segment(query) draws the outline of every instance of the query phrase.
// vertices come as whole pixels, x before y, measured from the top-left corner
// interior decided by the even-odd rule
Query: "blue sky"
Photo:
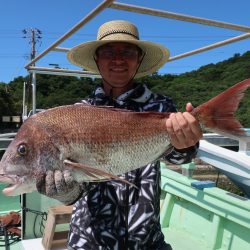
[[[4,1],[2,0],[0,4],[1,13],[0,32],[0,82],[9,82],[20,75],[24,76],[28,74],[24,67],[29,61],[28,59],[31,49],[28,38],[23,38],[22,30],[29,28],[36,28],[42,31],[41,43],[36,44],[37,55],[40,53],[70,29],[99,4],[103,1],[97,0],[45,0],[41,1],[27,0],[12,0]],[[163,44],[168,47],[172,56],[180,54],[220,41],[243,34],[243,32],[190,23],[152,16],[139,14],[111,9],[106,9],[83,27],[73,36],[59,46],[69,48],[83,42],[95,39],[98,27],[104,22],[114,19],[123,19],[128,20],[136,24],[139,29],[141,39],[154,41]],[[250,4],[250,0],[208,0],[204,1],[196,0],[136,0],[132,1],[128,0],[119,1],[119,2],[137,5],[188,15],[221,21],[233,23],[246,26],[250,26],[250,20],[249,16]],[[250,49],[250,39],[246,39],[229,45],[165,64],[160,71],[160,73],[166,73],[177,74],[191,71],[209,63],[215,63],[226,59],[232,56],[236,53],[242,54]],[[46,67],[50,64],[58,64],[62,68],[77,69],[67,61],[65,54],[53,52],[49,54],[37,63],[37,66],[42,66]]]

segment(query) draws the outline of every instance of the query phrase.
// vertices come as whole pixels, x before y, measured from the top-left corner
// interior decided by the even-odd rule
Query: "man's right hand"
[[[58,200],[66,205],[70,205],[77,201],[80,196],[83,192],[83,187],[76,181],[73,178],[70,171],[68,170],[61,171],[59,170],[51,171],[53,170],[49,170],[45,172],[41,172],[37,173],[36,178],[36,185],[38,192],[51,198],[53,198]]]

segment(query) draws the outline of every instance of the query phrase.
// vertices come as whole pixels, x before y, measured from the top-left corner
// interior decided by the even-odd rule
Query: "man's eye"
[[[133,49],[127,49],[119,51],[111,50],[100,50],[98,53],[99,56],[103,58],[110,59],[114,58],[115,56],[119,56],[123,58],[124,59],[132,59],[137,57],[138,55],[138,51]]]
[[[103,51],[101,52],[101,56],[108,57],[112,57],[114,54],[114,52],[109,50],[105,51]]]
[[[123,56],[129,57],[134,56],[135,52],[134,54],[134,51],[128,50],[124,50],[122,54],[123,54]]]
[[[134,58],[138,56],[138,51],[136,50],[124,50],[122,54],[124,58],[131,59],[129,58]]]

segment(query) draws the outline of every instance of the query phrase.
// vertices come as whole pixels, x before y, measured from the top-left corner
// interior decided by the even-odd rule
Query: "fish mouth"
[[[15,175],[11,176],[3,175],[5,174],[0,174],[0,182],[3,183],[10,184],[2,190],[3,193],[7,196],[8,196],[12,195],[15,191],[21,184],[20,180],[19,180],[20,178],[19,177]]]
[[[14,175],[0,174],[0,184],[1,182],[4,183],[9,184],[9,185],[5,187],[2,191],[4,195],[9,196],[15,196],[23,194],[32,192],[36,190],[36,184],[32,176],[24,176]]]
[[[18,183],[16,184],[10,185],[3,189],[2,191],[4,195],[9,196],[13,195],[15,192],[15,190],[17,190],[21,184],[22,183]]]
[[[10,175],[0,174],[0,182],[12,184],[16,183],[17,181],[18,176],[14,175]]]

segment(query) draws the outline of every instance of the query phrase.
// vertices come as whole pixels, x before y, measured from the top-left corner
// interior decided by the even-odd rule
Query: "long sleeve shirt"
[[[164,236],[161,231],[160,220],[160,163],[157,161],[143,167],[124,174],[119,177],[133,183],[136,187],[116,181],[110,181],[98,183],[89,183],[87,192],[75,203],[72,218],[68,243],[71,249],[118,250],[144,250],[153,249],[157,250],[164,242]],[[101,85],[97,87],[90,98],[82,101],[84,103],[95,105],[109,106],[141,112],[147,111],[170,112],[177,112],[176,107],[171,98],[151,92],[143,83],[123,94],[114,100],[106,96]],[[164,158],[168,161],[175,164],[180,164],[190,162],[197,152],[198,144],[190,148],[185,152],[180,152],[175,148]]]

